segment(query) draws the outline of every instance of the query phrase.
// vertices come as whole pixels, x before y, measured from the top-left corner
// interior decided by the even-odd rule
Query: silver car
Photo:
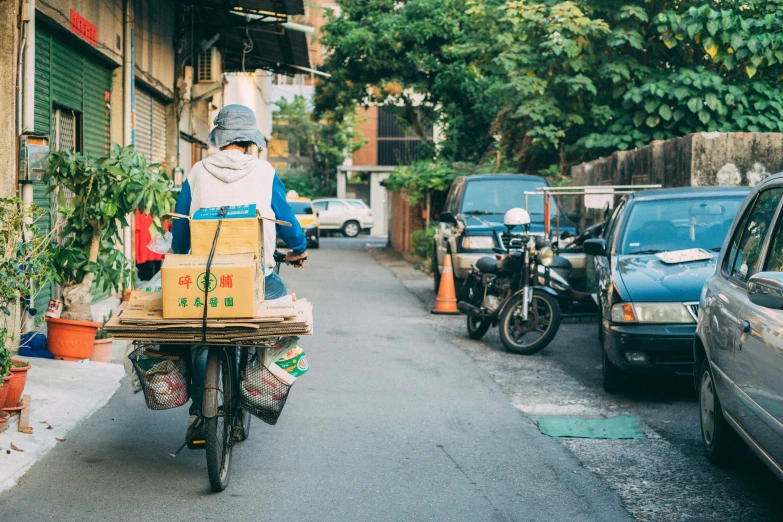
[[[783,481],[783,218],[781,214],[783,190],[783,173],[763,180],[750,194],[735,218],[729,235],[720,253],[714,274],[707,279],[701,298],[696,340],[694,345],[696,385],[699,396],[702,439],[709,459],[717,464],[726,463],[745,452],[748,445]]]
[[[331,198],[313,200],[313,205],[317,212],[321,230],[340,231],[347,237],[356,237],[360,232],[370,230],[374,225],[374,220],[371,209],[361,200],[357,199]]]

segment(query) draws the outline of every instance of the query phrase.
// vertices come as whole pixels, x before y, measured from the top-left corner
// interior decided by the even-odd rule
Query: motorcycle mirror
[[[439,222],[448,224],[457,225],[457,220],[452,212],[448,211],[442,211],[439,216]]]

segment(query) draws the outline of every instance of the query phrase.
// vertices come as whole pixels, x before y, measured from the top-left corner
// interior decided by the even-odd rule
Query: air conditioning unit
[[[216,47],[211,47],[205,50],[200,50],[198,55],[196,83],[206,83],[221,82],[222,66],[220,53]]]

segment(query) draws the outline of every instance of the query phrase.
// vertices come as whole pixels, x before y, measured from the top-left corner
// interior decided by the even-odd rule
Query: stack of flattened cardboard
[[[240,342],[249,343],[266,339],[271,337],[312,335],[313,327],[312,304],[302,299],[264,301],[256,311],[255,317],[244,319],[220,319],[208,320],[205,332],[201,319],[163,319],[161,292],[134,291],[129,302],[124,302],[104,328],[119,340],[134,340],[152,343],[184,343],[235,344]]]

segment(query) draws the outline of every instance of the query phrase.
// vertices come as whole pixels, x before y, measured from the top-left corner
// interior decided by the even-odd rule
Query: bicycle
[[[205,448],[209,481],[214,492],[222,492],[227,488],[230,476],[232,451],[236,442],[244,441],[249,437],[252,415],[240,406],[240,402],[242,377],[248,364],[265,348],[273,347],[280,338],[271,338],[262,342],[255,341],[251,344],[211,345],[208,348],[202,405],[201,411],[204,425],[205,439],[186,443],[191,450]],[[275,272],[279,273],[280,266],[285,260],[285,254],[274,251]],[[177,453],[186,446],[184,444]]]

